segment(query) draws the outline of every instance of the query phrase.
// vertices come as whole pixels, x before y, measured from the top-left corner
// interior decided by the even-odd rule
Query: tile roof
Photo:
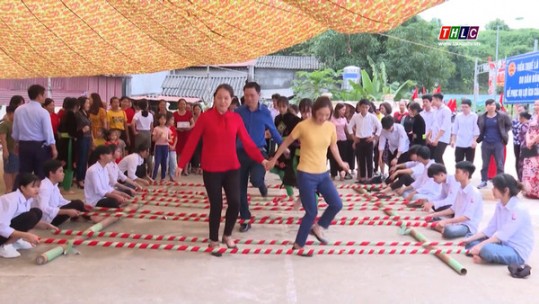
[[[213,92],[218,85],[225,83],[231,85],[236,95],[241,93],[247,79],[247,76],[210,76],[209,78],[205,76],[168,75],[167,76],[162,85],[162,95],[168,96],[189,97],[197,97],[202,99],[206,103],[211,103],[213,100]]]
[[[258,58],[254,68],[284,69],[295,70],[318,70],[321,66],[320,62],[313,56],[264,56]]]

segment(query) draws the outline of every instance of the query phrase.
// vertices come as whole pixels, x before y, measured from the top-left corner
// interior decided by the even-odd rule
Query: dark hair
[[[67,97],[64,99],[63,106],[64,110],[67,111],[72,111],[78,106],[78,102],[76,98],[71,97]]]
[[[471,177],[475,171],[475,167],[474,164],[468,161],[461,161],[457,163],[456,164],[456,169],[459,169],[468,172],[469,176],[470,179]]]
[[[137,147],[136,152],[139,153],[147,151],[151,148],[149,147],[145,144],[139,144]]]
[[[83,109],[84,105],[88,99],[88,97],[82,96],[77,99],[79,107],[79,111],[84,111]],[[86,115],[87,117],[89,113],[86,113]]]
[[[418,150],[423,146],[420,145],[412,145],[409,150],[408,153],[410,156],[413,155],[417,155]]]
[[[200,108],[202,114],[202,106],[198,103],[194,103],[196,104],[193,104],[192,108],[193,110],[198,107],[199,108]],[[239,106],[239,100],[238,102],[237,98],[236,96],[236,101],[238,104]]]
[[[394,120],[392,116],[391,115],[387,115],[382,118],[381,123],[383,129],[388,130],[394,125]]]
[[[375,102],[369,101],[369,112],[374,114],[376,111],[376,105],[373,103]]]
[[[331,101],[329,97],[325,96],[321,96],[317,98],[313,105],[312,110],[312,117],[315,118],[316,118],[316,112],[321,109],[326,107],[330,109],[330,116],[332,115],[333,111],[333,106]]]
[[[187,107],[187,102],[184,98],[180,98],[178,101],[178,105],[183,101],[186,105]],[[160,102],[165,100],[160,100],[159,103],[162,103]]]
[[[508,174],[502,173],[497,175],[492,179],[492,182],[493,186],[501,192],[504,193],[506,188],[509,190],[509,193],[511,197],[517,195],[522,189],[523,191],[523,185],[519,182],[512,176]]]
[[[24,98],[20,95],[13,95],[10,100],[9,105],[11,105],[15,106],[15,108],[25,103],[25,102]]]
[[[305,112],[312,108],[313,104],[312,100],[308,98],[304,98],[300,100],[299,105],[299,111],[301,112]]]
[[[420,104],[417,102],[412,102],[409,106],[409,110],[419,112],[417,113],[421,112],[422,108]]]
[[[232,98],[234,95],[234,91],[232,87],[228,84],[221,84],[219,85],[218,85],[214,92],[213,97],[215,98],[218,91],[222,89],[228,91],[228,92]]]
[[[380,104],[380,108],[384,107],[385,108],[386,114],[384,115],[390,115],[392,112],[392,107],[388,102],[384,102]]]
[[[148,117],[149,113],[148,108],[148,103],[146,99],[142,99],[137,102],[137,106],[139,107],[141,111],[141,115],[144,117]]]
[[[342,103],[337,103],[339,104],[336,104],[333,115],[334,115],[335,118],[340,118],[339,115],[339,111],[346,106]]]
[[[426,160],[430,159],[431,153],[430,154],[430,149],[426,146],[421,146],[417,151],[416,155],[421,158]]]
[[[494,99],[488,99],[485,101],[485,105],[495,104],[493,103],[495,103]]]
[[[434,93],[432,97],[440,100],[443,100],[444,97],[443,94],[439,93]]]
[[[98,145],[94,150],[95,155],[98,160],[102,155],[104,155],[111,154],[111,150],[108,146],[104,145]]]
[[[278,98],[282,96],[281,95],[277,93],[274,94],[273,93],[271,97],[273,101],[273,99],[278,99],[280,99]]]
[[[120,99],[118,97],[114,96],[110,98],[110,102],[111,106],[114,100],[118,100],[120,103]]]
[[[358,102],[357,106],[367,105],[371,106],[371,102],[367,99],[362,99]]]
[[[96,115],[99,113],[99,109],[103,107],[102,99],[98,93],[91,93],[90,96],[92,100],[92,104],[91,102],[89,113]]]
[[[519,115],[519,117],[523,118],[527,120],[531,119],[531,114],[527,112],[521,112]]]
[[[238,107],[241,105],[239,100],[237,96],[233,96],[235,97],[232,97],[231,105],[234,105]],[[195,104],[196,107],[198,105],[200,108],[200,106],[201,105]]]
[[[293,104],[289,106],[290,110],[292,110],[297,113],[299,113],[299,107],[297,105]]]
[[[432,96],[429,94],[425,94],[424,96],[423,94],[421,98],[424,99],[422,100],[426,99],[430,101],[431,103],[432,99]]]
[[[12,105],[10,105],[6,107],[6,113],[14,113],[16,109],[16,107]]]
[[[158,124],[160,122],[158,121],[162,118],[165,118],[166,120],[166,115],[161,113],[157,113],[159,114],[156,114],[155,120]],[[165,123],[166,125],[166,122]]]
[[[32,184],[33,185],[39,184],[41,180],[39,177],[31,173],[20,173],[17,178],[18,182],[17,183],[16,188],[20,190],[23,186],[25,187]]]
[[[283,105],[288,107],[289,105],[289,101],[287,97],[283,96],[281,96],[277,94],[278,96],[277,101],[277,105],[279,106]]]
[[[43,107],[45,107],[52,103],[54,103],[54,100],[50,98],[46,98],[43,104]]]
[[[62,165],[61,161],[53,159],[50,159],[44,163],[44,172],[46,177],[48,177],[51,175],[49,174],[55,173],[58,169],[62,167]]]
[[[447,174],[447,171],[444,165],[442,164],[435,163],[430,165],[427,171],[428,177],[431,178],[442,173]]]
[[[112,154],[113,154],[117,151],[116,150],[120,148],[120,147],[114,144],[110,144],[106,146],[109,148],[109,149],[111,153]]]
[[[472,103],[470,99],[464,98],[461,100],[461,105],[465,104],[471,107],[472,105]]]
[[[261,90],[261,89],[260,85],[256,82],[247,82],[243,88],[243,92],[244,91],[247,89],[251,89],[251,88],[255,89],[258,94],[260,94]],[[233,96],[233,94],[230,95]]]
[[[45,93],[45,89],[43,86],[36,84],[34,84],[29,87],[27,91],[28,92],[28,96],[30,100],[34,100],[40,95],[44,95]]]

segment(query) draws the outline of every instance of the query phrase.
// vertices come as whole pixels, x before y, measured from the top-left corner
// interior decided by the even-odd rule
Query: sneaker
[[[480,189],[487,187],[487,183],[486,181],[482,181],[478,186],[477,188]]]
[[[6,245],[0,246],[0,257],[7,258],[15,258],[20,256],[20,253],[10,244]]]
[[[268,190],[265,184],[259,187],[259,189],[260,193],[262,197],[267,197],[268,194]]]
[[[33,247],[30,243],[22,239],[20,239],[18,240],[12,244],[14,249],[19,250],[23,250],[32,249]]]
[[[247,223],[242,223],[244,224],[240,224],[240,226],[239,231],[242,232],[246,232],[251,229],[251,224]]]

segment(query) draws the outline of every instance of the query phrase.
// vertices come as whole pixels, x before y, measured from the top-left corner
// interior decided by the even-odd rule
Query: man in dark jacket
[[[481,148],[483,165],[481,171],[481,182],[478,188],[484,188],[487,184],[487,178],[489,163],[492,155],[496,163],[497,174],[504,173],[504,147],[508,142],[508,134],[512,127],[511,118],[503,112],[496,109],[496,105],[494,99],[489,99],[485,102],[486,108],[486,112],[478,118],[478,124],[480,132],[478,143],[483,141]]]

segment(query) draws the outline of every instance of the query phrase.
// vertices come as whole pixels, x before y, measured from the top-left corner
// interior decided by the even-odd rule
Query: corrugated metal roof
[[[321,66],[320,62],[313,56],[264,56],[258,58],[255,67],[256,68],[284,69],[293,70],[318,70]]]
[[[213,100],[213,92],[218,85],[225,83],[231,85],[236,95],[241,94],[244,85],[247,79],[247,76],[210,76],[209,78],[206,76],[169,75],[165,79],[162,85],[163,90],[161,95],[170,96],[193,97],[201,98],[205,102],[210,104]]]

